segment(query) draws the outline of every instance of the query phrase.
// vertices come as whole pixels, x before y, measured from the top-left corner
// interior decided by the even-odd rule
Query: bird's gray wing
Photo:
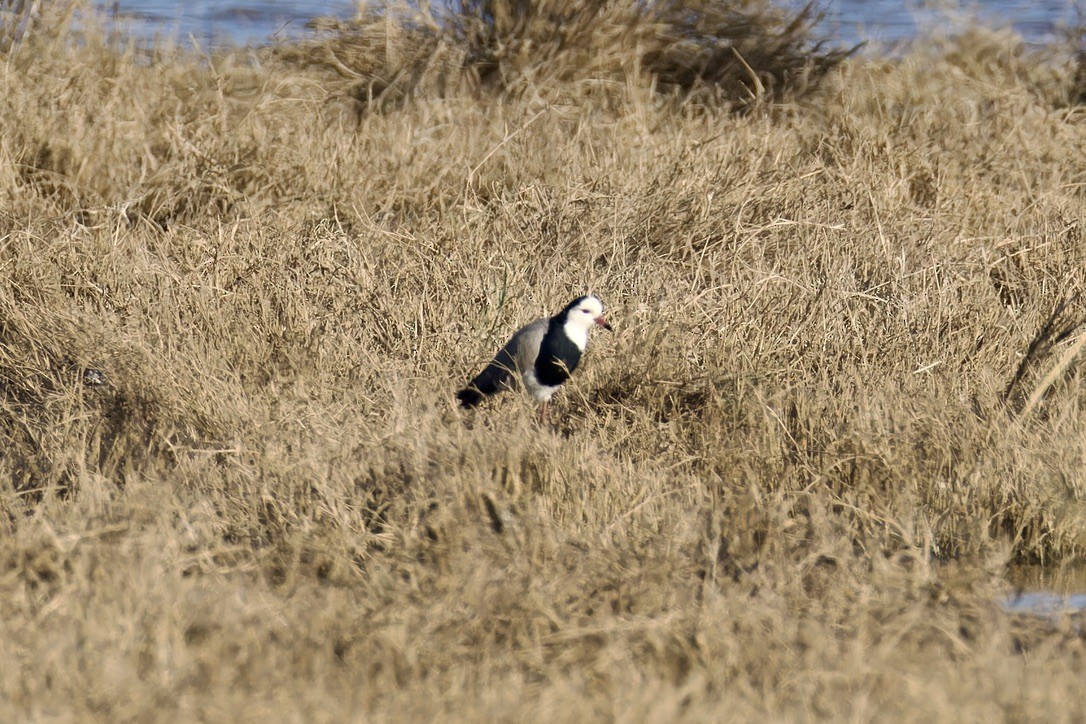
[[[486,368],[469,383],[469,387],[473,387],[485,395],[494,394],[500,390],[512,387],[515,383],[515,377],[533,368],[540,346],[549,324],[549,319],[541,318],[519,329],[496,355]]]

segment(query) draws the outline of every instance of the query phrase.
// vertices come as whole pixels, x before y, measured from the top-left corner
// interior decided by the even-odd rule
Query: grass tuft
[[[322,20],[314,24],[327,38],[277,49],[278,58],[322,69],[346,81],[361,108],[401,103],[404,98],[421,93],[444,95],[466,84],[477,92],[505,94],[569,92],[569,86],[603,89],[632,80],[643,83],[657,92],[687,102],[742,108],[762,102],[797,100],[814,91],[826,76],[856,49],[834,48],[816,29],[822,16],[813,2],[791,13],[763,0],[722,3],[680,0],[650,6],[637,0],[604,3],[597,0],[464,0],[438,13],[427,4],[370,6],[353,22]]]

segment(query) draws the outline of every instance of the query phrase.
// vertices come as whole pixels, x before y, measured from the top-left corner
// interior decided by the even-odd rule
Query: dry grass
[[[786,720],[1081,720],[1085,649],[1078,627],[1025,628],[997,610],[1008,562],[1072,560],[1086,548],[1086,415],[1080,358],[1083,310],[1086,137],[1071,66],[1023,50],[1013,37],[978,31],[949,46],[917,50],[898,62],[848,60],[800,104],[759,104],[741,116],[660,98],[647,76],[509,92],[452,84],[437,93],[419,85],[400,106],[365,112],[323,69],[273,55],[119,50],[92,33],[76,44],[46,16],[0,63],[0,526],[0,709],[25,720]],[[603,296],[617,333],[598,336],[585,365],[558,400],[555,429],[537,427],[529,404],[512,395],[472,416],[457,411],[452,394],[511,328],[588,288]],[[88,385],[87,368],[105,372],[109,385]]]
[[[816,32],[821,16],[813,3],[788,13],[767,0],[671,0],[653,3],[630,0],[460,0],[436,11],[427,2],[393,1],[362,12],[351,22],[323,18],[314,25],[328,35],[318,40],[279,47],[273,55],[289,64],[326,72],[325,86],[355,97],[361,110],[402,104],[408,98],[444,96],[470,89],[516,96],[569,92],[571,85],[584,94],[586,86],[606,89],[630,81],[688,105],[698,103],[739,109],[772,101],[792,100],[815,92],[824,78],[856,49],[835,48]]]

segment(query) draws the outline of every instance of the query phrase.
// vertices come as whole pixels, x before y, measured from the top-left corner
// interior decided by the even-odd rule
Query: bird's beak
[[[604,317],[600,316],[594,320],[596,325],[600,326],[609,331],[613,331],[611,325],[606,321]]]

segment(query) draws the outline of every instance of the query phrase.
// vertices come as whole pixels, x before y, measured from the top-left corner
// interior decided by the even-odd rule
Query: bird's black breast
[[[561,325],[552,321],[541,343],[534,370],[537,379],[540,384],[553,387],[565,382],[578,365],[582,352],[566,335]]]

